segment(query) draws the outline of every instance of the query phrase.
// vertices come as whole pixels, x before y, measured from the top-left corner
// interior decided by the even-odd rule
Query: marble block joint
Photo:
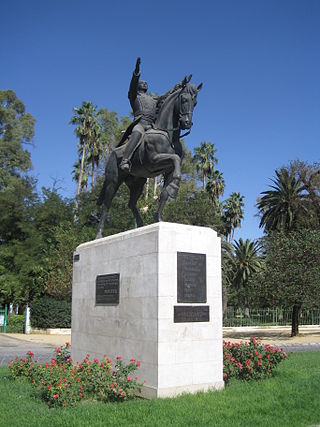
[[[76,249],[73,273],[72,308],[72,358],[76,361],[82,360],[88,352],[92,357],[103,358],[104,353],[113,360],[120,355],[127,362],[132,358],[142,362],[138,372],[139,381],[145,381],[142,394],[147,398],[174,396],[184,392],[196,392],[202,390],[223,388],[221,263],[220,240],[214,230],[207,228],[162,222],[82,244]],[[206,287],[195,300],[202,302],[192,302],[192,293],[188,293],[188,281],[185,290],[179,291],[186,302],[178,302],[177,283],[178,279],[177,264],[178,253],[183,253],[182,264],[186,275],[192,275],[194,254],[206,255],[199,258],[201,271],[205,271]],[[96,289],[103,293],[104,280],[107,284],[113,279],[111,292],[118,293],[115,297],[109,296],[103,297],[99,294],[99,302],[108,301],[105,305],[96,304]],[[190,269],[184,260],[190,253]],[[205,270],[201,267],[205,258]],[[119,277],[119,287],[117,287],[117,277]]]

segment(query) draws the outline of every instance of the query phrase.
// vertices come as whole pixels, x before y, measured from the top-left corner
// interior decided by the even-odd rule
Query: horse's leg
[[[164,185],[162,190],[160,194],[158,208],[155,214],[154,215],[154,219],[156,222],[160,222],[162,220],[161,215],[165,205],[169,197],[169,194],[166,188],[168,180],[168,175],[164,174]]]
[[[119,170],[118,170],[116,154],[112,153],[107,162],[106,167],[106,173],[104,183],[99,197],[98,204],[102,204],[102,209],[101,216],[98,227],[98,231],[96,237],[96,239],[102,238],[103,234],[104,226],[108,210],[111,206],[112,201],[119,187],[124,180],[123,174],[119,174]]]
[[[104,224],[105,222],[108,210],[107,206],[103,203],[102,208],[102,210],[100,220],[99,222],[97,234],[95,239],[99,239],[103,237]]]
[[[137,202],[141,195],[146,181],[146,178],[139,177],[133,177],[131,176],[125,181],[130,190],[130,197],[129,201],[128,206],[132,211],[136,221],[137,227],[139,227],[143,226],[143,222],[139,212],[137,208]]]
[[[152,157],[152,162],[158,166],[156,167],[162,167],[165,172],[165,179],[164,186],[161,192],[157,211],[154,216],[155,221],[161,221],[161,215],[165,205],[168,198],[175,199],[178,193],[181,176],[181,159],[178,155],[174,154],[168,154],[160,153]]]

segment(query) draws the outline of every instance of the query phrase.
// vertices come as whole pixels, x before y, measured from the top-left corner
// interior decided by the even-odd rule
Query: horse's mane
[[[163,105],[170,95],[177,91],[182,89],[182,84],[183,83],[179,82],[171,89],[163,95],[158,98],[156,109],[156,117],[158,117],[160,113],[161,109]]]
[[[197,90],[195,86],[196,85],[191,84],[183,85],[183,83],[179,82],[171,89],[166,93],[158,98],[156,109],[156,117],[159,117],[159,115],[164,104],[169,97],[171,95],[179,91],[184,90],[194,96],[195,95],[197,94]]]

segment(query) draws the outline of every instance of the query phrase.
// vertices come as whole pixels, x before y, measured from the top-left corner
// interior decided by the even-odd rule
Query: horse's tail
[[[107,158],[106,162],[105,173],[105,177],[103,185],[99,196],[97,201],[97,205],[100,206],[103,204],[109,209],[111,205],[112,200],[117,189],[119,184],[118,183],[119,175],[117,154],[114,150]]]

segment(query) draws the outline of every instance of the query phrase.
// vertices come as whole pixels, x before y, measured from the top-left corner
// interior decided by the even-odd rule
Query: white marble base
[[[142,362],[137,374],[141,382],[146,381],[142,394],[148,398],[172,396],[185,392],[223,388],[222,329],[221,261],[220,240],[215,231],[208,228],[162,222],[97,240],[80,245],[75,252],[80,255],[79,261],[74,262],[72,304],[72,356],[75,361],[83,359],[88,352],[93,357],[102,358],[105,353],[112,359],[120,355],[126,362],[132,358]],[[206,254],[207,286],[207,302],[200,304],[177,304],[177,252],[185,252]],[[120,301],[118,305],[108,306],[95,306],[96,275],[120,273]],[[208,305],[210,309],[210,322],[173,323],[173,314],[175,305]]]

